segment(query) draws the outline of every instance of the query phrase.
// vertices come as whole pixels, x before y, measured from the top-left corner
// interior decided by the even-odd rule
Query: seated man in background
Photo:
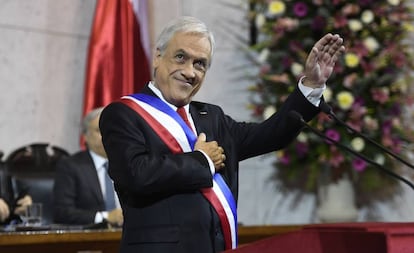
[[[100,115],[103,108],[97,108],[88,113],[85,117],[82,124],[82,133],[88,150],[79,152],[71,156],[63,158],[57,162],[54,189],[54,222],[61,224],[76,224],[81,225],[106,222],[113,226],[121,226],[123,222],[122,211],[117,197],[113,188],[113,184],[107,173],[107,156],[102,144],[100,131],[98,125]]]
[[[19,216],[24,214],[26,210],[27,206],[32,205],[32,197],[26,194],[23,196],[18,197],[16,201],[12,190],[11,185],[10,178],[6,175],[5,164],[0,162],[0,224],[9,224],[13,222],[19,223],[21,221]]]

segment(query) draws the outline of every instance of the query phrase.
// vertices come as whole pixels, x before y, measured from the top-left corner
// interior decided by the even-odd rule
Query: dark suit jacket
[[[124,220],[121,252],[181,252],[189,252],[208,253],[223,250],[220,225],[214,210],[199,191],[199,189],[212,186],[212,178],[207,160],[199,151],[174,155],[149,126],[134,110],[119,102],[114,102],[105,108],[101,116],[100,127],[104,144],[109,160],[109,172],[115,183],[124,213]],[[206,133],[207,141],[216,141],[224,148],[226,157],[226,166],[221,172],[236,199],[238,195],[238,167],[239,161],[282,148],[295,138],[301,129],[300,123],[289,119],[288,112],[294,110],[303,115],[306,120],[310,120],[319,110],[313,105],[296,89],[287,100],[284,106],[278,109],[278,113],[261,123],[253,123],[237,122],[225,114],[218,106],[197,102],[191,102],[190,111],[198,133]],[[155,96],[149,88],[145,86],[143,93]]]
[[[54,188],[54,201],[55,205],[54,212],[54,222],[61,224],[90,224],[94,223],[96,212],[105,210],[105,205],[96,170],[92,159],[88,151],[81,151],[69,157],[66,157],[58,161],[56,165],[56,172]]]
[[[0,198],[4,200],[7,204],[8,205],[10,210],[10,217],[3,222],[0,222],[0,225],[7,224],[12,220],[20,221],[19,217],[18,216],[13,214],[14,210],[15,201],[14,198],[14,194],[11,182],[11,179],[6,170],[6,165],[5,163],[0,161]]]

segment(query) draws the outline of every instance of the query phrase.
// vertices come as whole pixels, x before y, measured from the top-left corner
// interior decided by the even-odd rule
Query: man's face
[[[99,155],[103,157],[106,157],[106,153],[103,146],[102,139],[99,127],[99,115],[93,119],[90,123],[86,133],[84,136],[86,142],[89,149],[93,151]]]
[[[153,66],[155,70],[155,75],[154,84],[162,93],[165,99],[170,103],[178,107],[188,104],[201,87],[204,80],[208,65],[210,61],[211,44],[207,38],[197,34],[181,33],[176,33],[170,41],[163,55],[158,49],[154,55]]]

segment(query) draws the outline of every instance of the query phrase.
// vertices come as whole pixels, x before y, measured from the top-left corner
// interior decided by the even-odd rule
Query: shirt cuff
[[[108,213],[107,211],[103,211],[101,212],[97,212],[95,216],[95,224],[100,223],[107,219],[108,217]]]
[[[305,97],[306,97],[308,101],[317,107],[319,106],[322,95],[326,88],[326,84],[322,85],[324,86],[320,88],[313,88],[303,85],[303,82],[302,82],[305,77],[306,76],[302,76],[299,81],[298,85],[299,89]]]
[[[212,175],[216,174],[215,173],[215,169],[213,161],[212,161],[206,153],[200,150],[196,150],[202,153],[206,158],[208,162],[211,174]]]

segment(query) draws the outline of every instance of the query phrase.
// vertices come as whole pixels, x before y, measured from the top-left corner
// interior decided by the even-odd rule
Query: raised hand
[[[305,77],[303,81],[304,86],[305,85],[313,88],[317,88],[323,86],[332,73],[334,67],[336,62],[341,54],[346,51],[343,45],[343,39],[337,34],[333,35],[329,33],[324,36],[317,42],[316,42],[308,56],[305,66]]]
[[[206,135],[202,132],[198,137],[194,150],[200,150],[210,157],[214,164],[216,172],[225,167],[225,163],[224,162],[226,158],[224,154],[224,150],[221,146],[220,147],[216,141],[206,142]]]

